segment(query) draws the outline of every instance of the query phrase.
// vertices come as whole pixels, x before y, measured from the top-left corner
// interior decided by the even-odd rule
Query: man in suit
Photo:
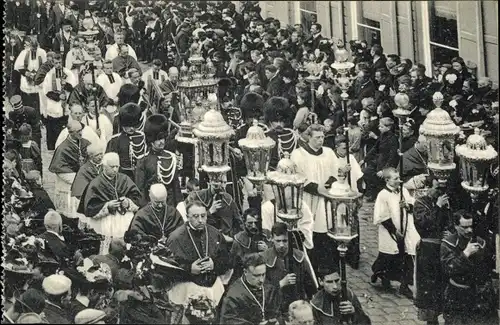
[[[372,75],[375,75],[375,72],[379,69],[387,69],[385,55],[383,54],[383,50],[382,46],[378,44],[374,44],[371,49],[370,53],[373,58],[371,69]]]
[[[154,58],[158,57],[157,52],[158,54],[159,41],[160,43],[162,28],[162,24],[160,20],[161,12],[160,7],[156,7],[152,9],[151,16],[147,19],[146,36],[146,47],[151,50],[147,52],[148,56],[146,59],[150,63]]]
[[[61,264],[65,264],[72,256],[71,252],[65,241],[65,239],[62,235],[63,224],[61,215],[55,211],[49,211],[44,218],[44,224],[46,231],[39,237],[44,239],[46,243],[56,259]]]
[[[266,77],[269,81],[267,87],[267,92],[269,96],[270,97],[279,96],[281,95],[282,87],[284,83],[283,79],[279,76],[278,71],[278,69],[273,65],[267,65],[265,69]]]
[[[179,31],[175,37],[174,41],[178,48],[178,50],[180,54],[180,59],[183,60],[187,57],[187,53],[189,49],[189,35],[190,27],[188,22],[184,21],[179,27]]]
[[[68,19],[71,23],[72,31],[76,33],[77,32],[79,31],[79,27],[80,25],[79,20],[82,19],[83,19],[80,15],[80,9],[78,5],[77,4],[73,4],[70,6],[71,14],[70,13]]]
[[[398,149],[398,138],[391,129],[393,129],[394,121],[388,117],[380,119],[379,126],[380,135],[377,140],[373,148],[366,154],[365,159],[367,166],[363,172],[366,185],[366,195],[369,201],[374,199],[374,198],[382,188],[383,184],[382,180],[383,170],[389,167],[397,167],[399,159],[397,151]]]
[[[64,5],[64,0],[55,0],[54,4],[51,9],[50,14],[49,20],[52,25],[53,25],[56,32],[60,30],[63,26],[62,27],[62,23],[65,18],[66,11],[69,9]]]
[[[317,23],[314,24],[313,23],[310,30],[311,34],[310,38],[306,41],[306,45],[307,45],[312,49],[314,50],[319,48],[320,43],[324,38],[321,34],[322,28],[321,24]]]
[[[261,52],[258,50],[254,50],[252,51],[251,52],[251,58],[252,60],[255,64],[255,71],[257,74],[260,82],[260,86],[264,87],[262,88],[267,88],[267,84],[268,80],[266,76],[265,69],[265,68],[269,63],[263,56]]]
[[[372,97],[375,92],[375,86],[371,78],[370,70],[364,68],[359,71],[357,79],[354,88],[354,97],[361,101],[363,98]]]
[[[62,54],[62,61],[64,62],[66,61],[66,57],[71,48],[71,43],[72,39],[78,35],[72,31],[72,22],[68,19],[64,19],[61,23],[62,29],[56,29],[56,35],[53,41],[53,48],[54,52]]]

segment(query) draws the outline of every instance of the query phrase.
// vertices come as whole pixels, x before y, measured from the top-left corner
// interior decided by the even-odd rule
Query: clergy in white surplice
[[[57,137],[68,121],[67,112],[68,114],[67,100],[74,87],[78,84],[78,80],[71,70],[62,67],[62,58],[60,54],[56,53],[54,56],[54,66],[47,74],[42,85],[42,94],[47,98],[46,103],[47,103],[45,111],[41,111],[41,115],[46,117],[47,122],[46,126],[47,132],[47,146],[48,150],[54,150]]]
[[[323,147],[324,141],[324,126],[313,123],[305,132],[309,142],[303,146],[298,148],[293,151],[290,158],[297,166],[297,171],[307,179],[304,189],[304,194],[303,198],[314,217],[313,238],[313,246],[322,248],[308,251],[313,266],[316,272],[320,265],[327,265],[332,262],[334,256],[338,256],[337,251],[328,235],[328,225],[332,223],[327,221],[327,216],[325,208],[325,197],[330,197],[327,187],[335,180],[334,176],[339,164],[336,156],[333,150],[327,147]]]
[[[69,120],[79,122],[82,126],[82,138],[87,140],[90,144],[97,144],[103,146],[102,142],[100,138],[94,130],[93,128],[83,123],[83,120],[85,116],[84,110],[82,106],[77,104],[73,104],[70,108],[70,113]],[[68,138],[69,132],[67,128],[64,128],[60,133],[57,139],[55,146],[56,149],[61,143]]]
[[[343,135],[337,135],[335,138],[335,147],[334,152],[336,156],[337,160],[337,168],[333,172],[333,176],[338,179],[338,173],[339,169],[344,168],[347,164],[347,138]],[[359,164],[354,155],[350,154],[349,156],[350,174],[350,184],[352,190],[358,192],[361,190],[362,184],[361,185],[363,173]]]
[[[36,38],[28,37],[25,43],[25,49],[20,52],[14,64],[14,69],[18,71],[21,76],[20,89],[23,103],[27,106],[37,109],[39,108],[39,93],[41,89],[41,86],[36,86],[34,81],[38,70],[47,60],[47,56],[46,51],[39,47]]]
[[[142,80],[144,81],[146,90],[151,88],[153,84],[159,85],[158,86],[169,79],[168,74],[167,72],[161,69],[162,65],[162,61],[158,59],[154,59],[156,60],[153,60],[153,64],[152,68],[144,72],[142,76]]]
[[[72,47],[69,51],[66,57],[65,63],[65,67],[73,72],[75,76],[79,76],[81,71],[84,69],[85,62],[89,61],[93,61],[93,58],[89,54],[83,47],[86,41],[80,36],[79,36],[72,39]]]
[[[123,85],[123,80],[117,73],[113,72],[113,66],[112,61],[106,60],[103,64],[103,73],[99,75],[96,79],[96,83],[102,87],[106,93],[106,95],[116,103],[118,102],[118,94],[122,85]]]
[[[117,57],[119,57],[118,56],[120,52],[120,44],[124,44],[125,36],[123,32],[118,32],[114,34],[114,37],[115,43],[109,46],[106,52],[105,56],[105,60],[109,60],[111,61]],[[137,56],[135,51],[129,44],[128,46],[128,55],[132,56],[135,60],[137,60]]]

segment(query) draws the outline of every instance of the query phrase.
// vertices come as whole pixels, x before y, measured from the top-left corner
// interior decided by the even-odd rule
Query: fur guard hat
[[[149,144],[157,140],[162,139],[167,137],[167,131],[168,121],[167,117],[161,114],[156,114],[149,116],[145,123],[144,130],[146,141]]]
[[[250,93],[245,94],[242,99],[240,103],[240,108],[243,118],[249,118],[253,117],[258,118],[262,115],[264,103],[264,98],[259,94],[252,92],[248,92]]]
[[[122,106],[119,111],[119,118],[120,126],[123,127],[135,127],[139,125],[142,111],[138,104],[133,103],[129,103]]]
[[[280,97],[275,96],[268,99],[264,104],[264,117],[266,122],[288,121],[291,117],[290,106],[286,98]]]

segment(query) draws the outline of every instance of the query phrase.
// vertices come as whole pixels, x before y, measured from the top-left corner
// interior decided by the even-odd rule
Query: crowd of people
[[[4,323],[100,324],[372,324],[353,290],[342,291],[338,246],[328,235],[331,226],[325,200],[348,190],[364,194],[359,204],[373,204],[373,223],[378,229],[378,256],[372,266],[372,284],[380,280],[383,289],[390,290],[392,281],[399,282],[399,294],[413,300],[421,320],[434,325],[442,313],[447,324],[496,324],[498,303],[495,239],[498,234],[498,162],[485,174],[490,190],[473,202],[461,186],[462,178],[458,166],[444,185],[428,167],[428,142],[421,127],[428,113],[440,104],[461,129],[454,143],[461,144],[477,129],[491,146],[498,148],[498,92],[491,79],[473,74],[460,56],[433,63],[433,71],[426,71],[426,66],[395,54],[386,54],[380,45],[354,40],[346,44],[323,37],[321,24],[313,21],[308,31],[300,24],[285,27],[278,19],[262,18],[258,1],[242,1],[239,9],[230,1],[44,1],[7,1],[5,55],[6,88],[11,108],[5,119],[4,167]],[[182,103],[186,100],[178,87],[193,55],[202,56],[218,81],[218,111],[235,130],[231,143],[227,185],[197,172],[185,143],[175,140],[185,116]],[[295,199],[293,191],[275,197],[273,186],[265,184],[261,193],[247,178],[243,152],[238,143],[256,122],[276,144],[270,156],[269,170],[293,167],[306,178],[300,220],[293,232],[275,216],[278,205]],[[336,82],[335,51],[347,47],[354,66],[347,99]],[[396,93],[408,94],[410,114],[401,125],[393,114]],[[356,270],[361,260],[359,237],[349,244],[346,261]],[[55,183],[52,197],[43,186],[50,177]],[[42,161],[42,147],[52,153],[51,161]],[[153,89],[161,89],[161,101],[154,101]]]

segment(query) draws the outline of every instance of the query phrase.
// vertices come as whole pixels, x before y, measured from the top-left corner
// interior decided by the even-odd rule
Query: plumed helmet
[[[119,118],[120,126],[123,127],[136,127],[140,124],[140,120],[142,112],[140,106],[134,103],[127,103],[120,108],[119,113]]]
[[[165,138],[168,134],[167,133],[168,120],[167,117],[161,114],[156,114],[149,116],[145,123],[144,130],[146,141],[149,144],[157,140]]]
[[[264,98],[260,94],[252,92],[248,92],[250,93],[245,94],[242,99],[240,103],[240,109],[242,113],[242,116],[244,119],[249,118],[258,118],[262,115],[264,103]]]

